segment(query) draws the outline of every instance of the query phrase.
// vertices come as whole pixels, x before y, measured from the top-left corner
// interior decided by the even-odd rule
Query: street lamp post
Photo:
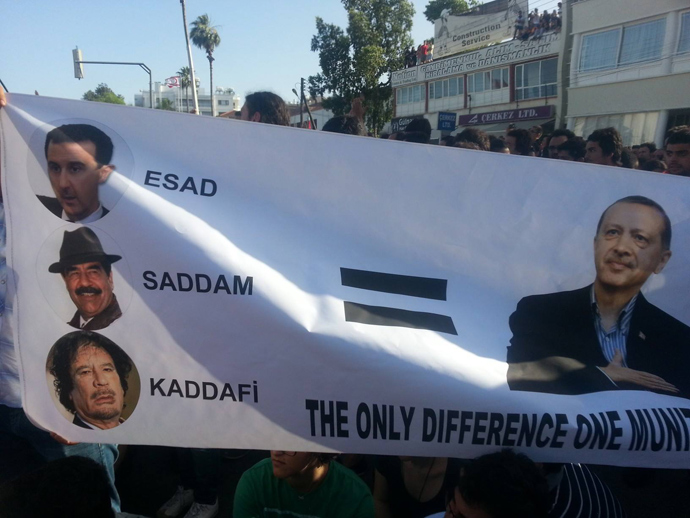
[[[151,70],[148,66],[143,63],[137,62],[115,62],[93,61],[86,61],[74,59],[75,69],[75,76],[79,79],[83,78],[83,73],[77,75],[77,69],[80,69],[82,64],[94,64],[117,65],[133,65],[138,66],[148,73],[149,77],[149,88],[150,104],[150,108],[153,108],[152,91],[152,74]]]

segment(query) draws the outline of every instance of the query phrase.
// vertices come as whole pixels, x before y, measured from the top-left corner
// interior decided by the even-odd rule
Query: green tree
[[[213,84],[213,62],[215,59],[213,53],[216,47],[220,45],[221,40],[216,27],[212,25],[209,15],[205,14],[200,16],[191,24],[192,28],[190,32],[190,37],[194,45],[205,51],[209,61],[210,71],[210,90],[212,110],[212,115],[215,116],[215,108]]]
[[[162,98],[160,104],[156,109],[164,110],[169,111],[176,111],[175,108],[174,104],[171,100],[167,98]]]
[[[441,17],[441,13],[444,9],[448,9],[451,15],[458,15],[466,12],[478,5],[478,0],[430,0],[426,6],[424,13],[427,20],[433,23]]]
[[[403,67],[405,50],[413,44],[410,34],[415,9],[409,0],[341,0],[348,14],[348,26],[346,31],[335,25],[325,23],[322,18],[316,17],[317,34],[312,37],[311,50],[319,53],[320,73],[309,77],[309,92],[312,97],[322,96],[328,91],[332,96],[324,102],[324,106],[337,114],[345,114],[354,98],[363,95],[366,112],[365,122],[369,130],[377,134],[392,116],[390,73]]]
[[[82,98],[83,100],[125,105],[124,97],[113,92],[106,83],[102,83],[94,90],[90,90],[85,93]]]

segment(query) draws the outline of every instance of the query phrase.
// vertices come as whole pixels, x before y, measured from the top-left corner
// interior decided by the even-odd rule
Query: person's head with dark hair
[[[463,131],[456,135],[456,144],[461,141],[473,143],[477,145],[480,150],[489,151],[490,147],[489,137],[486,132],[475,128],[467,128],[463,130]]]
[[[334,117],[327,121],[323,127],[321,131],[361,136],[366,136],[367,132],[361,120],[353,116],[342,115]]]
[[[5,518],[116,518],[111,506],[108,477],[103,467],[91,459],[79,456],[70,456],[62,459],[55,460],[36,470],[23,475],[0,486],[0,516]]]
[[[550,502],[547,480],[534,462],[524,455],[505,450],[476,458],[463,468],[448,509],[453,518],[547,518]]]
[[[665,160],[668,166],[668,174],[690,177],[690,126],[679,126],[673,128],[667,132],[667,136],[665,144]]]
[[[114,286],[111,264],[120,260],[122,256],[105,253],[98,237],[90,227],[80,227],[73,231],[65,231],[58,261],[48,267],[49,272],[61,274],[70,297],[77,308],[77,315],[68,323],[74,327],[92,330],[102,329],[122,315],[113,292]]]
[[[54,387],[60,403],[69,411],[75,415],[75,424],[104,429],[113,428],[121,423],[121,416],[124,406],[124,397],[128,390],[128,377],[133,367],[132,361],[122,349],[105,336],[89,331],[75,331],[60,338],[53,346],[48,364],[50,372],[55,378]]]
[[[510,151],[504,139],[493,136],[489,136],[489,150],[492,152],[510,154]]]
[[[442,146],[453,147],[453,146],[455,142],[455,137],[450,135],[449,135],[442,137],[439,142],[439,145]]]
[[[76,222],[83,220],[96,213],[101,206],[98,193],[99,185],[106,182],[115,167],[111,163],[113,152],[113,143],[109,136],[94,126],[86,124],[67,124],[53,129],[46,136],[44,147],[49,179],[59,205],[56,210],[62,209],[65,219]]]
[[[586,147],[585,162],[603,165],[616,166],[620,165],[621,155],[623,145],[621,137],[618,131],[611,127],[596,130],[587,137]]]
[[[506,137],[506,142],[511,154],[527,156],[531,156],[532,150],[530,133],[526,130],[522,129],[514,129],[509,132]]]
[[[286,105],[281,97],[271,92],[263,91],[250,94],[246,97],[245,102],[241,110],[241,120],[257,122],[285,126],[290,126],[290,116]]]
[[[631,169],[638,169],[640,163],[637,157],[631,150],[627,148],[623,148],[621,152],[621,167]]]
[[[537,125],[533,126],[529,130],[530,137],[533,143],[535,142],[542,137],[543,133],[543,130],[541,126]]]
[[[639,169],[650,172],[655,172],[662,173],[667,170],[667,166],[665,162],[656,159],[652,159],[645,162]]]
[[[396,140],[403,140],[406,142],[411,142],[415,143],[428,144],[430,140],[428,134],[422,131],[406,131],[398,136],[403,137]]]
[[[412,119],[405,129],[405,132],[423,132],[426,136],[426,143],[428,143],[431,137],[431,126],[429,120],[423,117]]]
[[[570,140],[575,138],[575,134],[571,131],[567,129],[556,129],[551,133],[550,138],[548,145],[548,154],[549,158],[558,158],[558,146]]]
[[[644,196],[634,195],[617,200],[604,211],[599,220],[594,241],[594,250],[596,277],[594,285],[595,292],[598,296],[605,293],[610,297],[616,296],[622,300],[631,300],[640,290],[650,275],[660,273],[671,258],[671,241],[672,235],[671,222],[663,208],[656,202]]]
[[[584,162],[585,150],[585,141],[580,137],[574,137],[557,146],[556,156],[551,156],[551,158],[556,158],[562,160],[581,162]]]
[[[67,124],[55,128],[49,132],[46,136],[44,147],[44,152],[47,159],[50,144],[81,143],[91,142],[94,146],[94,151],[93,156],[99,166],[107,165],[111,163],[114,147],[111,138],[101,130],[94,126],[86,124]]]
[[[637,151],[637,156],[640,164],[644,164],[647,161],[652,159],[654,153],[657,149],[655,143],[651,142],[647,142],[640,145]]]

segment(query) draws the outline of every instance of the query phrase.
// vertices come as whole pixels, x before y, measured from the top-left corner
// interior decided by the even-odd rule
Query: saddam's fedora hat
[[[60,260],[54,263],[49,266],[49,272],[54,273],[62,273],[66,267],[91,262],[98,262],[111,264],[123,258],[118,255],[106,254],[103,249],[100,241],[93,230],[87,227],[81,227],[73,231],[65,231],[61,248],[60,249]]]

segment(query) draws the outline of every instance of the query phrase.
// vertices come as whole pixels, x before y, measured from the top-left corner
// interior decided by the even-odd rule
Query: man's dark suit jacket
[[[37,197],[46,208],[52,213],[61,219],[63,210],[61,205],[58,199],[41,195],[37,195]],[[103,217],[108,214],[109,211],[103,207]]]
[[[519,302],[516,311],[510,316],[510,327],[513,334],[507,356],[509,365],[508,382],[511,390],[542,392],[560,394],[581,394],[616,389],[645,390],[637,385],[616,385],[596,367],[605,367],[608,363],[601,349],[595,327],[590,295],[591,285],[578,290],[525,297]],[[646,372],[659,376],[679,389],[680,393],[675,395],[690,398],[690,328],[650,303],[640,293],[635,303],[626,345],[627,349],[626,363],[629,368]],[[544,381],[521,379],[511,364],[537,361],[554,356],[560,356],[575,359],[584,364],[585,368],[563,372],[552,380]]]
[[[114,294],[111,303],[100,313],[94,317],[82,328],[80,326],[80,318],[79,311],[77,311],[72,319],[68,324],[74,328],[93,331],[102,329],[110,325],[114,321],[122,316],[122,313],[116,298]]]

